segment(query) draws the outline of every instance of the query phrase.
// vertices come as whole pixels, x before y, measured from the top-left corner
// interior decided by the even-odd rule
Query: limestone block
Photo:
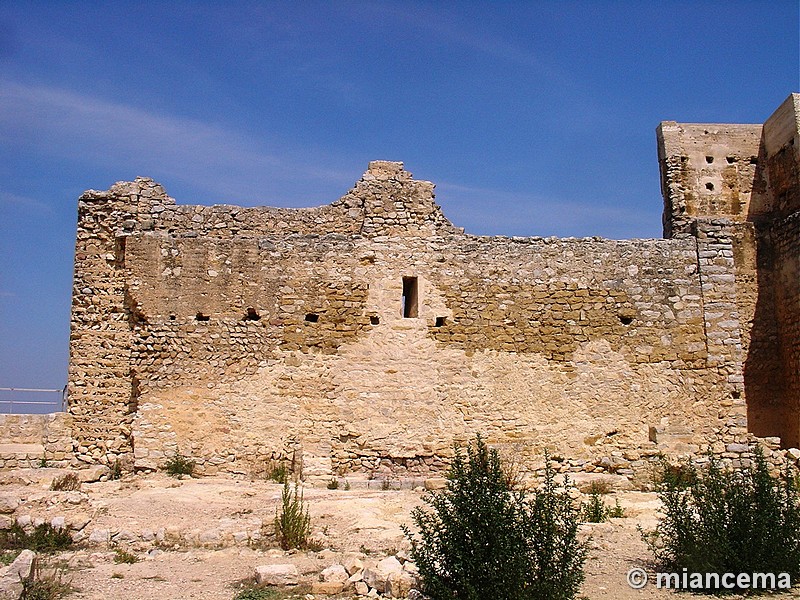
[[[345,588],[345,582],[339,581],[317,581],[312,583],[312,587],[311,594],[330,595],[335,595],[341,593]]]
[[[108,477],[110,470],[106,465],[94,465],[83,469],[78,470],[77,473],[78,479],[83,483],[88,483],[100,481],[104,477]]]
[[[11,514],[18,508],[19,504],[19,500],[17,497],[7,493],[0,493],[0,514]]]
[[[22,580],[28,580],[32,575],[37,554],[30,550],[23,550],[13,562],[8,566],[0,569],[0,600],[17,600],[20,596],[22,592]]]
[[[320,581],[325,582],[343,582],[347,581],[349,576],[348,572],[344,566],[340,564],[334,564],[324,569],[320,574]]]
[[[401,563],[393,556],[380,560],[374,568],[365,568],[363,572],[363,579],[370,587],[375,589],[380,593],[385,592],[387,580],[391,578],[398,578],[403,571]]]
[[[255,568],[255,572],[256,582],[259,584],[275,586],[297,585],[299,581],[299,572],[296,566],[292,564],[276,564],[272,565],[260,565]]]

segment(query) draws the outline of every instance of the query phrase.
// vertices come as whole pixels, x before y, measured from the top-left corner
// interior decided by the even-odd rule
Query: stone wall
[[[792,94],[763,125],[678,124],[673,122],[663,123],[658,131],[663,191],[665,198],[664,228],[666,237],[692,236],[691,225],[710,218],[723,218],[729,221],[736,285],[728,292],[738,307],[749,430],[757,435],[781,437],[784,447],[800,445],[800,390],[797,386],[797,346],[800,341],[796,327],[798,312],[796,296],[798,292],[797,257],[798,232],[795,220],[800,203],[800,95]]]
[[[741,126],[662,124],[659,135],[667,240],[629,240],[479,237],[452,226],[435,203],[433,183],[415,180],[399,163],[376,161],[346,195],[327,206],[305,209],[180,206],[150,179],[119,183],[106,192],[89,191],[80,199],[71,345],[70,396],[78,460],[109,463],[119,457],[135,468],[156,469],[175,451],[193,456],[202,472],[261,473],[277,460],[290,460],[308,476],[328,477],[333,473],[416,475],[443,469],[455,442],[480,433],[525,460],[538,461],[545,447],[562,459],[564,470],[608,470],[632,476],[660,453],[697,454],[709,446],[730,460],[749,449],[748,416],[760,435],[792,439],[792,427],[775,428],[796,418],[797,383],[785,374],[797,365],[797,333],[774,322],[798,322],[798,223],[788,214],[776,220],[774,206],[792,207],[791,183],[779,202],[770,183],[797,173],[766,149],[762,137],[785,129],[786,111],[776,124]],[[777,402],[771,393],[778,380],[784,391]]]
[[[43,463],[49,466],[67,466],[73,462],[72,433],[71,418],[65,413],[53,413],[49,414],[0,414],[0,468],[40,467]]]

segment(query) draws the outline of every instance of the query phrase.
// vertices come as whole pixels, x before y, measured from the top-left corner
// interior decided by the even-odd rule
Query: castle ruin
[[[154,469],[177,451],[196,459],[201,472],[254,473],[270,460],[301,456],[306,475],[391,473],[399,476],[441,471],[455,442],[483,432],[492,443],[533,456],[546,447],[563,459],[565,470],[607,470],[631,476],[658,453],[717,453],[734,459],[755,435],[783,448],[800,446],[800,97],[792,94],[763,125],[662,123],[658,129],[658,155],[662,179],[665,239],[629,240],[483,237],[468,234],[451,224],[434,201],[434,184],[413,179],[401,163],[376,161],[345,196],[326,206],[302,209],[178,205],[150,178],[118,183],[105,192],[89,190],[80,197],[70,338],[69,405],[75,458],[82,463],[110,463],[118,459],[137,469]]]

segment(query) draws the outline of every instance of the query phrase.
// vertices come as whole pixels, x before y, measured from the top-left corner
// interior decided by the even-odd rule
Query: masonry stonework
[[[177,205],[161,186],[146,178],[118,183],[106,192],[88,191],[80,198],[73,299],[69,395],[75,457],[85,463],[122,461],[134,469],[155,469],[176,451],[193,456],[202,472],[259,473],[272,461],[292,457],[308,477],[344,474],[415,476],[444,469],[455,442],[483,432],[495,444],[535,460],[546,447],[559,457],[564,470],[606,470],[632,476],[660,453],[700,454],[707,448],[735,460],[754,434],[797,446],[800,423],[800,285],[798,134],[799,95],[792,95],[764,126],[662,124],[658,133],[665,206],[665,240],[628,240],[482,237],[467,234],[449,222],[435,202],[433,183],[414,180],[401,163],[375,161],[347,195],[325,207],[294,209]]]

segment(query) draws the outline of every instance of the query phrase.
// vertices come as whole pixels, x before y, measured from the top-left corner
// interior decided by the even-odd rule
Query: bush
[[[285,485],[289,479],[289,470],[284,461],[274,461],[274,460],[269,463],[267,471],[267,478],[275,482]]]
[[[114,562],[118,564],[134,564],[140,561],[140,558],[136,555],[132,553],[119,548],[115,549]]]
[[[581,506],[581,516],[584,521],[590,523],[601,523],[607,521],[610,516],[610,510],[598,491],[591,491],[589,501]]]
[[[67,530],[54,528],[48,523],[44,523],[35,527],[32,533],[28,534],[19,524],[15,523],[7,530],[0,532],[0,547],[4,550],[16,550],[29,549],[39,553],[52,553],[69,548],[73,542],[72,538]]]
[[[164,469],[170,476],[177,477],[184,475],[192,476],[194,472],[195,462],[187,457],[186,457],[178,452],[165,463]]]
[[[331,478],[327,484],[327,489],[331,490],[335,490],[339,488],[339,482],[337,478],[333,477],[334,478]]]
[[[110,467],[109,480],[118,480],[122,478],[123,474],[123,470],[121,461],[118,458]]]
[[[508,485],[511,479],[504,471],[497,451],[487,447],[479,435],[466,449],[466,458],[460,448],[456,447],[446,489],[441,492],[427,494],[423,499],[432,509],[428,511],[418,507],[411,512],[420,537],[413,536],[407,527],[402,528],[411,543],[411,554],[420,571],[425,592],[434,600],[516,600],[539,599],[558,600],[574,598],[583,579],[582,569],[586,554],[585,546],[577,540],[577,512],[566,492],[557,490],[552,467],[547,457],[544,485],[529,495]]]
[[[788,573],[794,581],[800,574],[800,503],[793,479],[788,471],[779,477],[772,477],[761,449],[757,447],[752,466],[731,470],[723,470],[712,456],[706,469],[701,470],[685,465],[680,469],[681,477],[674,477],[675,470],[665,470],[658,489],[665,513],[656,530],[645,535],[661,571],[702,573],[704,586],[706,573]],[[715,588],[697,589],[695,591],[720,592]]]
[[[304,504],[302,492],[295,483],[293,492],[288,481],[283,486],[281,510],[277,509],[274,523],[276,536],[281,547],[285,550],[296,548],[306,548],[309,542],[310,528],[310,518],[308,510]]]
[[[56,567],[45,570],[41,565],[34,561],[32,574],[30,578],[22,580],[22,592],[18,600],[57,600],[66,596],[73,591],[71,580],[66,575],[66,569],[63,567]]]
[[[51,483],[50,490],[55,491],[78,491],[81,487],[81,483],[76,473],[70,472],[60,477],[56,477]]]

